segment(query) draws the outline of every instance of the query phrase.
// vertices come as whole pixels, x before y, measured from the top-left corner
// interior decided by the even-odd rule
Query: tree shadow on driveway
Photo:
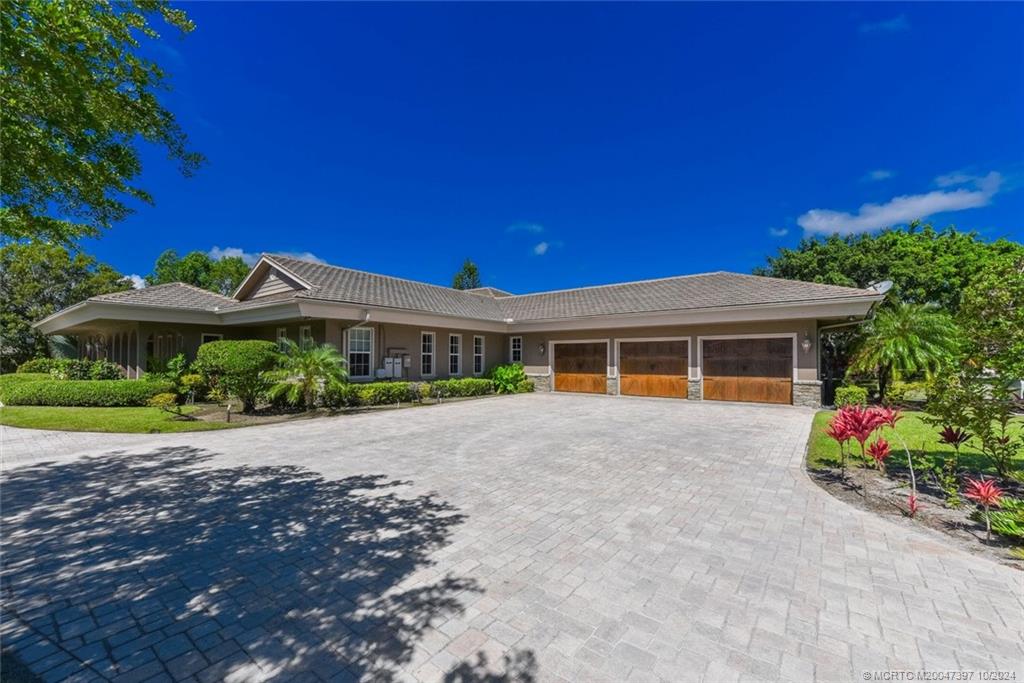
[[[3,480],[3,609],[27,627],[5,638],[34,671],[61,661],[106,676],[168,672],[174,679],[195,675],[201,680],[307,677],[388,680],[414,661],[415,644],[425,629],[461,609],[460,596],[480,591],[475,582],[432,571],[431,554],[446,544],[454,528],[465,520],[454,507],[432,495],[401,495],[408,484],[375,474],[330,481],[305,468],[278,465],[217,467],[211,452],[190,448],[165,448],[146,453],[115,453],[63,463],[45,463],[6,471]]]

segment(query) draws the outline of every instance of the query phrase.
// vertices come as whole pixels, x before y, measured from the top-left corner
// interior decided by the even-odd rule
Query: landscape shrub
[[[125,379],[125,373],[119,365],[105,360],[93,361],[89,368],[88,373],[88,378],[95,380],[106,380]]]
[[[535,388],[535,384],[534,380],[530,379],[523,379],[517,384],[516,389],[516,393],[529,393],[534,392]]]
[[[263,374],[277,365],[280,355],[274,342],[260,340],[221,340],[200,345],[193,369],[198,370],[209,387],[225,394],[238,397],[242,404],[242,412],[251,412],[272,384]]]
[[[120,380],[57,380],[51,379],[43,381],[29,381],[16,384],[7,389],[4,403],[8,405],[121,407],[126,406],[145,406],[154,395],[173,391],[173,385],[167,382],[161,382],[141,380],[130,381]]]
[[[153,407],[169,412],[180,414],[181,410],[178,404],[178,395],[172,392],[166,392],[157,394],[149,399],[148,406]]]
[[[8,393],[13,387],[32,382],[51,381],[51,377],[48,373],[38,372],[29,373],[18,371],[17,373],[0,375],[0,402],[8,405]]]
[[[497,365],[489,371],[488,376],[493,382],[495,391],[500,394],[516,393],[520,391],[520,386],[527,378],[522,365],[518,364]]]
[[[176,383],[176,390],[180,396],[186,397],[191,394],[193,399],[201,399],[205,397],[207,388],[203,376],[197,373],[187,373],[180,376]]]
[[[460,397],[471,397],[494,393],[495,389],[494,380],[482,378],[455,378],[444,380],[438,380],[431,383],[431,396],[437,398]]]
[[[17,367],[16,373],[28,373],[33,374],[44,373],[49,374],[55,368],[57,363],[63,359],[47,358],[36,358],[26,361]]]
[[[887,401],[900,404],[910,402],[924,402],[927,398],[927,382],[923,381],[912,382],[894,381],[887,391],[886,396]]]
[[[867,403],[868,393],[866,389],[862,387],[854,385],[846,385],[836,389],[835,396],[835,406],[838,408],[850,405],[858,405],[865,406]]]

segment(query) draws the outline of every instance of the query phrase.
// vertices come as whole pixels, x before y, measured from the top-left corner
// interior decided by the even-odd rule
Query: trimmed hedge
[[[495,393],[494,383],[490,379],[476,378],[457,378],[426,383],[416,382],[395,382],[349,383],[327,392],[324,398],[325,404],[330,407],[345,407],[391,405],[397,403],[409,403],[432,397],[437,398],[471,397]]]
[[[154,395],[173,391],[173,383],[141,380],[130,381],[120,380],[50,380],[18,382],[6,389],[4,400],[5,405],[100,407],[145,406]]]
[[[868,394],[867,390],[862,387],[854,385],[849,385],[836,388],[834,402],[837,408],[843,407],[849,405],[859,405],[864,406],[867,404]]]
[[[66,359],[44,358],[36,358],[26,361],[17,367],[16,373],[23,373],[36,374],[40,373],[47,374],[56,368],[58,362]]]
[[[42,372],[30,373],[24,373],[20,372],[15,374],[6,374],[0,375],[0,402],[8,404],[8,394],[11,389],[26,383],[46,381],[51,381],[51,376]]]
[[[243,412],[251,412],[261,398],[271,386],[271,382],[263,376],[264,372],[275,367],[280,357],[277,346],[274,342],[258,340],[223,340],[202,344],[199,348],[193,369],[199,372],[212,392],[237,396],[243,403]]]
[[[118,365],[104,359],[97,360],[62,358],[38,358],[27,361],[19,366],[16,372],[20,374],[26,374],[47,373],[57,379],[76,380],[92,379],[96,380],[109,379],[125,379],[124,371]]]

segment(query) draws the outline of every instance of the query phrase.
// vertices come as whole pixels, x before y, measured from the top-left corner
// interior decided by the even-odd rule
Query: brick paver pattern
[[[813,411],[795,408],[610,397],[534,394],[225,431],[170,435],[59,434],[3,428],[3,643],[46,681],[69,680],[482,680],[599,681],[864,680],[864,672],[904,669],[1024,672],[1023,573],[957,549],[936,532],[860,512],[820,491],[800,469]]]

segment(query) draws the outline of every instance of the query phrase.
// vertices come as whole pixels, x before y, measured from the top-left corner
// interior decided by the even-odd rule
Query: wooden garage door
[[[704,340],[702,352],[703,370],[703,399],[792,404],[793,341],[789,338],[771,338],[764,339]]]
[[[619,342],[620,393],[625,395],[686,398],[688,385],[688,357],[686,340],[673,340],[669,341],[657,341]]]
[[[556,391],[595,393],[606,394],[607,358],[607,343],[567,343],[554,345],[554,387]]]

